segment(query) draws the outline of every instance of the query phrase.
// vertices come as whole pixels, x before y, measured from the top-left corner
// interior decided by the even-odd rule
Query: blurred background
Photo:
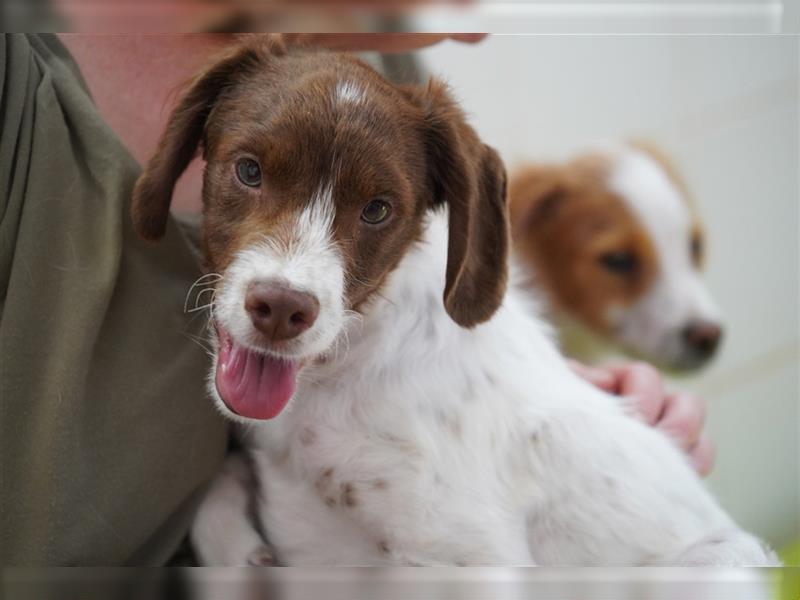
[[[639,136],[656,142],[675,160],[697,202],[708,233],[707,281],[725,316],[727,330],[722,349],[710,367],[699,374],[672,380],[671,385],[699,393],[709,404],[709,428],[718,450],[717,464],[708,481],[722,503],[740,524],[781,548],[800,537],[800,397],[798,365],[798,170],[798,39],[790,36],[551,36],[495,35],[474,46],[443,43],[419,53],[426,70],[449,81],[484,140],[499,149],[510,168],[524,161],[568,158],[593,142]]]

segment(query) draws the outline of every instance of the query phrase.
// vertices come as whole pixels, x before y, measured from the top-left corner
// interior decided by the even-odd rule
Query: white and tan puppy
[[[521,167],[511,179],[509,188],[514,245],[520,259],[532,274],[532,286],[544,295],[553,313],[564,325],[576,323],[647,359],[674,369],[693,369],[704,365],[714,356],[722,336],[721,314],[702,279],[705,234],[686,187],[669,161],[655,147],[641,143],[610,144],[563,164],[533,164]]]
[[[774,565],[773,553],[738,527],[709,494],[680,451],[665,436],[623,413],[617,401],[575,376],[559,353],[545,324],[533,315],[525,295],[506,285],[509,246],[504,169],[495,151],[481,143],[443,86],[396,87],[357,60],[343,55],[287,54],[274,45],[250,44],[227,56],[196,80],[174,113],[160,147],[136,185],[133,219],[139,233],[154,240],[164,231],[172,186],[200,143],[208,161],[204,188],[206,259],[214,274],[214,363],[209,389],[222,414],[247,425],[243,437],[260,489],[253,507],[280,563],[291,565]],[[247,517],[247,485],[230,464],[204,503],[193,529],[193,540],[203,562],[245,565],[260,548]]]

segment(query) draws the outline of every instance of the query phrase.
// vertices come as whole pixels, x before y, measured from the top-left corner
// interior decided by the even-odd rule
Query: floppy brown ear
[[[449,211],[449,234],[444,303],[447,312],[455,322],[464,327],[472,327],[489,319],[499,307],[505,294],[508,272],[509,234],[505,168],[497,152],[481,142],[472,128],[467,124],[463,112],[450,97],[444,85],[432,81],[423,95],[426,118],[429,173],[434,205],[446,204]]]
[[[156,240],[164,236],[173,190],[176,182],[193,158],[203,138],[206,121],[220,93],[233,83],[237,77],[260,65],[268,54],[281,54],[285,51],[277,39],[267,36],[242,38],[242,43],[215,61],[212,65],[193,80],[170,117],[155,153],[150,159],[135,185],[133,192],[131,213],[134,229],[142,238]]]

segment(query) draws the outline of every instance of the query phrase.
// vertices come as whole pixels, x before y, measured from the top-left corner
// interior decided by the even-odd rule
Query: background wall
[[[708,240],[707,281],[726,315],[727,333],[723,348],[712,366],[700,375],[672,383],[699,393],[709,402],[709,428],[718,447],[718,463],[708,482],[726,507],[742,525],[780,546],[800,537],[800,391],[798,381],[798,121],[798,39],[786,36],[494,36],[474,47],[445,43],[420,53],[427,69],[448,79],[484,139],[500,151],[510,166],[523,161],[566,157],[592,141],[642,135],[660,144],[677,162],[695,196],[707,226]]]

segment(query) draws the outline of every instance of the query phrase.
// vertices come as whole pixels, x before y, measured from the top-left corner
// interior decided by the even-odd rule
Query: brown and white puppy
[[[636,143],[610,145],[565,164],[526,165],[512,177],[509,188],[514,245],[521,261],[533,272],[534,285],[542,290],[554,311],[645,358],[671,368],[692,369],[707,364],[717,349],[723,333],[719,311],[701,277],[705,246],[703,229],[685,184],[667,158],[651,145]]]
[[[286,565],[773,564],[775,559],[756,539],[739,529],[707,492],[681,453],[667,437],[626,414],[617,399],[591,386],[572,372],[520,292],[506,283],[509,235],[504,168],[496,153],[481,142],[442,86],[396,87],[361,62],[342,55],[286,54],[278,47],[253,42],[231,53],[196,79],[173,114],[159,148],[135,186],[133,223],[141,235],[154,240],[164,232],[173,184],[200,144],[207,162],[204,184],[205,248],[213,294],[214,352],[209,392],[225,416],[247,424],[243,444],[252,459],[258,487],[254,508],[279,561]],[[259,533],[247,517],[248,483],[229,462],[205,499],[192,527],[192,540],[203,563],[237,565],[266,559]]]

